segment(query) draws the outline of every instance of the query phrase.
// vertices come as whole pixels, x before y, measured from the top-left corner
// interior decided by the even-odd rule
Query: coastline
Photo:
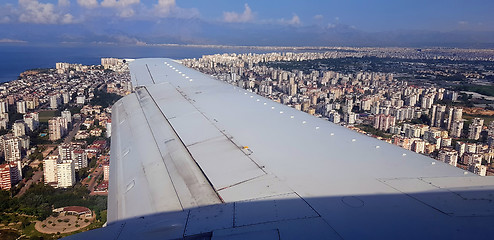
[[[234,47],[216,48],[205,46],[132,46],[61,46],[57,47],[53,46],[38,46],[16,45],[0,45],[0,52],[3,56],[0,59],[0,83],[9,82],[18,78],[19,74],[27,70],[41,68],[54,68],[57,62],[64,62],[81,64],[86,65],[99,65],[102,57],[127,58],[167,57],[173,59],[198,58],[203,55],[229,53],[246,53],[250,52],[257,53],[263,53],[271,51],[259,49],[239,48]]]

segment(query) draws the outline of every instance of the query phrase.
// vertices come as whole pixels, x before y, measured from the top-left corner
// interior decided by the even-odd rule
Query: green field
[[[468,85],[463,85],[456,88],[458,90],[474,92],[484,95],[489,96],[494,96],[494,86],[486,85],[476,85],[470,84]]]
[[[44,110],[39,112],[39,121],[42,122],[48,122],[49,119],[55,116],[56,110]]]
[[[490,122],[494,121],[494,116],[482,115],[475,115],[463,114],[463,119],[470,120],[477,117],[480,118],[484,119],[484,125],[488,125]]]

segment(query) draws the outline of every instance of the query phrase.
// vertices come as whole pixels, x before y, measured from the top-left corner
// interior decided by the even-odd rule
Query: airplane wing
[[[138,59],[130,64],[131,76],[135,92],[118,101],[112,108],[112,133],[107,227],[71,236],[75,239],[100,238],[127,239],[339,239],[492,239],[488,231],[494,221],[494,178],[480,176],[336,125],[187,68],[172,59]]]

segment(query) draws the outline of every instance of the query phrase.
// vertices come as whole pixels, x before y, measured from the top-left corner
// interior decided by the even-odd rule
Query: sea
[[[19,74],[29,69],[46,68],[55,68],[55,63],[60,62],[77,63],[85,65],[99,65],[102,57],[131,58],[164,57],[175,59],[194,58],[199,58],[203,55],[230,53],[261,53],[268,52],[260,50],[230,47],[232,48],[202,47],[172,46],[72,46],[28,46],[24,45],[20,46],[16,45],[14,46],[0,46],[0,83],[14,80],[18,78]]]

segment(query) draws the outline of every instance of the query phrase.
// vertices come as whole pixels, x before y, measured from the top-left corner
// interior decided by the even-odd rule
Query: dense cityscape
[[[488,231],[494,221],[494,8],[494,1],[376,1],[360,0],[344,1],[112,0],[1,0],[0,5],[0,223],[0,240],[109,239],[402,239],[494,239]]]
[[[183,59],[180,63],[209,75],[307,113],[415,152],[420,153],[482,176],[494,175],[492,160],[494,156],[494,111],[491,84],[494,74],[493,52],[488,50],[374,48],[335,48],[328,51],[251,54],[227,54],[207,55],[197,59]],[[0,186],[4,203],[0,227],[16,236],[18,231],[31,237],[57,238],[102,226],[106,218],[106,199],[109,175],[109,139],[111,135],[111,105],[122,96],[132,93],[127,59],[101,58],[101,65],[88,66],[68,63],[57,63],[54,69],[38,69],[26,71],[16,80],[0,85],[0,150],[3,154],[0,167]],[[33,196],[45,196],[41,202],[33,202]],[[67,212],[78,217],[67,218]],[[56,196],[49,199],[46,194]]]
[[[84,66],[80,64],[57,63],[55,69],[39,69],[26,71],[20,75],[18,79],[1,85],[0,116],[2,164],[0,166],[0,184],[3,202],[1,224],[8,229],[22,229],[25,235],[31,227],[42,234],[27,234],[31,237],[58,238],[67,233],[101,227],[105,220],[109,173],[109,138],[111,134],[111,104],[131,91],[128,69],[123,60],[108,58],[102,60],[102,65],[92,66]],[[33,197],[41,199],[33,203]],[[40,220],[35,224],[29,224],[34,220]]]

